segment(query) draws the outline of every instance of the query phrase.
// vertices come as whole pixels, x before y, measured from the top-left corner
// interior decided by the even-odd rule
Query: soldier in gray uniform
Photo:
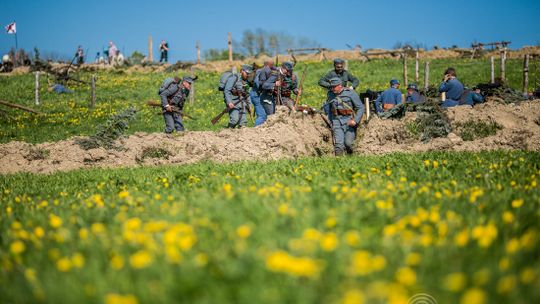
[[[184,127],[181,112],[183,109],[184,104],[189,94],[193,78],[186,76],[181,79],[178,77],[170,78],[166,78],[159,90],[159,94],[163,111],[163,115],[165,122],[165,133],[172,133],[176,128],[176,131],[184,131]]]
[[[352,154],[353,150],[354,141],[356,137],[356,131],[365,110],[365,108],[356,92],[349,88],[344,88],[341,78],[336,77],[329,79],[330,88],[329,101],[322,107],[332,123],[332,127],[334,139],[334,148],[336,156],[340,156],[347,152],[347,154]]]
[[[284,62],[282,66],[272,71],[270,76],[262,85],[263,92],[261,96],[261,100],[267,114],[268,115],[275,114],[275,105],[281,101],[281,105],[285,105],[291,107],[295,104],[291,98],[291,94],[299,95],[297,77],[293,72],[293,64],[290,62]]]
[[[335,58],[334,61],[334,70],[330,71],[319,80],[318,84],[322,87],[326,88],[330,91],[331,88],[330,79],[336,77],[341,79],[343,87],[347,87],[355,90],[359,84],[359,80],[348,71],[344,69],[344,60],[339,58]]]
[[[228,126],[229,128],[244,127],[247,125],[247,113],[250,101],[250,97],[249,93],[250,89],[247,79],[249,74],[254,72],[253,71],[252,67],[248,65],[242,65],[240,72],[240,75],[234,74],[227,79],[224,90],[224,100],[225,104],[229,109],[229,121]]]

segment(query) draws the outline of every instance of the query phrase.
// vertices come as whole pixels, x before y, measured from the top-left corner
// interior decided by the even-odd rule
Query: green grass
[[[13,116],[11,120],[1,119],[0,124],[0,142],[17,140],[35,143],[60,140],[79,135],[90,135],[96,133],[96,127],[112,115],[130,106],[140,109],[137,120],[131,123],[129,133],[141,131],[150,132],[162,132],[164,127],[163,119],[158,109],[146,107],[145,102],[150,99],[158,99],[157,91],[162,81],[168,76],[188,74],[187,72],[167,73],[130,74],[121,71],[98,72],[97,93],[97,103],[95,108],[89,108],[90,98],[90,87],[81,85],[69,88],[74,90],[73,94],[60,95],[46,91],[46,79],[42,76],[41,106],[34,106],[34,76],[30,74],[0,78],[0,99],[33,107],[46,114],[39,117],[28,113],[7,109],[8,115]],[[224,105],[222,94],[216,90],[219,77],[219,73],[200,72],[196,87],[195,104],[186,106],[186,112],[198,119],[196,120],[186,119],[185,124],[188,130],[218,130],[226,125],[226,117],[214,127],[209,120],[221,111]],[[369,88],[373,90],[382,90],[388,87],[388,81],[392,78],[402,79],[402,61],[385,59],[366,62],[354,61],[349,62],[350,71],[362,81],[357,91],[362,92]],[[452,66],[457,69],[459,79],[469,86],[489,81],[489,63],[487,59],[437,59],[430,61],[431,84],[438,84],[445,68]],[[317,85],[318,79],[333,67],[330,62],[300,62],[295,70],[299,75],[306,65],[308,69],[302,103],[320,107],[327,93]],[[521,60],[507,60],[507,76],[510,86],[519,89],[521,85]],[[414,79],[414,61],[409,61],[408,69],[410,82]],[[89,80],[92,74],[81,72],[78,76],[82,79]],[[422,71],[419,85],[423,86]],[[423,72],[423,60],[421,66]]]
[[[360,296],[368,303],[407,303],[408,298],[417,293],[429,293],[440,303],[472,303],[469,297],[484,297],[484,303],[534,303],[540,301],[539,220],[540,193],[537,182],[540,171],[540,154],[535,152],[438,153],[396,154],[385,156],[359,156],[343,158],[312,158],[264,163],[247,162],[232,164],[203,163],[183,166],[85,170],[49,175],[18,174],[0,178],[0,298],[7,303],[47,302],[92,303],[114,302],[114,293],[143,303],[331,303],[343,300],[357,301]]]

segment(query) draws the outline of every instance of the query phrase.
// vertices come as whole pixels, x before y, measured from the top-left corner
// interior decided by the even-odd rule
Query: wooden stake
[[[148,62],[153,62],[153,45],[152,36],[150,35],[148,39]]]
[[[417,85],[419,81],[419,54],[418,49],[415,53],[415,81]]]
[[[491,68],[491,82],[492,84],[495,83],[495,59],[492,55],[490,58]]]
[[[529,54],[526,54],[524,57],[523,72],[523,92],[524,94],[528,94],[529,76]]]
[[[504,81],[506,80],[505,76],[506,68],[505,70],[506,56],[506,50],[502,50],[504,51],[501,51],[501,74],[500,76],[502,81]]]
[[[429,86],[429,62],[427,61],[425,62],[424,73],[424,86],[425,90],[427,90]]]
[[[228,50],[229,58],[229,62],[232,63],[233,59],[232,42],[232,35],[229,31],[228,36]]]
[[[201,55],[200,44],[198,40],[196,44],[197,54],[197,64],[201,64]]]
[[[405,53],[403,53],[403,69],[404,85],[407,86],[408,86],[407,69],[407,54]]]
[[[190,105],[192,105],[194,104],[195,90],[195,82],[194,82],[191,84],[189,98]],[[194,77],[194,69],[192,65],[191,70],[191,77]]]
[[[441,95],[441,100],[444,102],[446,99],[446,92],[442,92]]]
[[[90,107],[95,107],[96,99],[96,76],[94,75],[92,75],[91,84],[91,102]]]
[[[345,60],[344,63],[344,68],[345,70],[349,70],[349,67],[348,60]]]
[[[369,122],[370,115],[369,98],[367,97],[364,99],[366,111],[366,120],[368,120]]]
[[[35,73],[35,105],[40,105],[40,100],[39,91],[40,85],[39,78],[40,72],[38,71],[36,72]]]

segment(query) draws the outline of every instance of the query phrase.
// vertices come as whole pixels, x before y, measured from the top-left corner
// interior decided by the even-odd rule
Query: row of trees
[[[276,54],[285,52],[289,48],[303,48],[320,47],[320,43],[312,39],[304,37],[295,37],[287,33],[283,32],[267,31],[259,28],[254,30],[245,30],[240,40],[233,40],[233,59],[238,59],[240,60],[246,57],[265,55],[272,56]],[[206,61],[223,60],[228,59],[228,49],[209,49],[204,52],[204,57]]]

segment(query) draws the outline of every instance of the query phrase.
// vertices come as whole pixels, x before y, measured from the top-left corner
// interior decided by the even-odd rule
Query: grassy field
[[[162,81],[167,77],[185,73],[181,72],[167,74],[159,73],[144,74],[140,73],[128,74],[124,71],[98,72],[97,105],[92,109],[88,108],[90,96],[89,86],[72,87],[75,93],[62,95],[46,92],[46,81],[42,76],[42,105],[33,106],[34,94],[34,78],[32,74],[8,77],[0,77],[0,99],[34,107],[47,114],[38,117],[31,114],[7,109],[7,113],[12,116],[12,120],[0,119],[0,143],[15,140],[35,143],[65,139],[73,136],[94,134],[97,126],[113,114],[129,106],[133,106],[140,110],[137,118],[131,125],[130,132],[144,131],[149,132],[161,132],[164,126],[163,119],[158,110],[146,107],[144,103],[150,99],[157,99],[157,91]],[[199,72],[200,79],[196,84],[195,104],[186,106],[186,112],[199,119],[185,121],[188,130],[214,130],[223,128],[225,120],[215,126],[210,125],[210,119],[223,109],[222,94],[216,90],[219,73]],[[401,61],[382,59],[364,63],[357,61],[350,61],[350,71],[360,79],[361,83],[357,91],[362,92],[369,88],[373,90],[384,90],[391,78],[403,79]],[[431,71],[431,84],[437,84],[442,77],[444,69],[450,66],[456,67],[460,79],[469,86],[489,81],[489,63],[487,59],[438,59],[430,61]],[[302,102],[315,106],[320,106],[326,95],[325,91],[317,85],[318,79],[333,67],[331,62],[300,62],[295,70],[299,77],[307,65],[308,69]],[[507,61],[507,77],[510,85],[515,88],[521,88],[521,60],[512,60]],[[414,79],[414,62],[409,62],[409,79]],[[81,72],[80,77],[89,80],[90,74]],[[421,75],[421,86],[424,79]]]
[[[265,163],[243,163],[224,165],[205,163],[187,166],[75,171],[48,176],[24,174],[4,176],[0,179],[0,299],[5,303],[172,303],[405,303],[416,293],[428,293],[440,303],[534,303],[540,301],[539,220],[540,191],[537,183],[540,172],[540,154],[531,152],[486,152],[482,153],[457,153],[395,154],[381,157],[313,158]],[[150,97],[152,92],[142,90],[132,100]],[[148,79],[146,88],[155,89]],[[162,77],[146,76],[157,81]]]

